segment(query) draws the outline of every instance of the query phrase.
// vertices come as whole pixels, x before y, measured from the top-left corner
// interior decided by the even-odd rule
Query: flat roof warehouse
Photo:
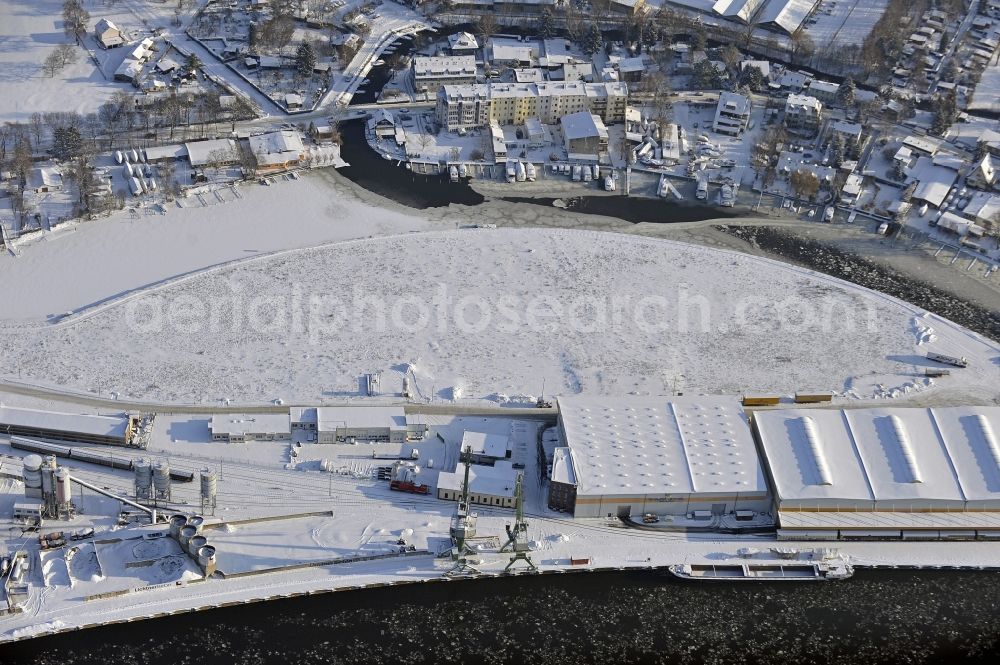
[[[744,411],[736,398],[719,396],[615,399],[575,396],[558,399],[562,439],[572,453],[564,458],[574,468],[562,472],[575,480],[576,488],[574,517],[590,517],[647,512],[663,512],[665,504],[676,504],[681,510],[702,509],[729,513],[738,508],[768,510],[768,488]]]
[[[845,535],[878,527],[890,536],[911,530],[975,529],[990,537],[1000,537],[1000,407],[954,407],[946,408],[896,408],[836,410],[780,410],[755,412],[754,425],[774,488],[780,526],[785,529],[840,530]]]

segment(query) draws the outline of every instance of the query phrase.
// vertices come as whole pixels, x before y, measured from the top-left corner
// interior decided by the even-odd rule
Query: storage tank
[[[207,537],[200,535],[196,535],[191,537],[187,545],[187,552],[193,557],[197,558],[199,550],[203,547],[207,545]]]
[[[170,498],[170,467],[168,462],[164,460],[160,460],[153,465],[153,484],[156,498]]]
[[[169,535],[175,539],[179,539],[180,535],[180,531],[187,523],[187,516],[176,514],[169,519]]]
[[[38,455],[32,454],[23,458],[23,476],[25,487],[25,496],[29,498],[41,498],[42,492],[41,467],[44,460]]]
[[[198,552],[198,564],[206,577],[212,575],[216,569],[216,551],[214,547],[210,545],[205,545]]]
[[[217,483],[218,479],[217,474],[213,469],[201,469],[200,476],[200,494],[203,511],[216,507]]]
[[[151,461],[145,458],[139,458],[135,463],[133,468],[134,472],[134,486],[136,498],[144,499],[148,499],[152,497],[153,472]]]
[[[185,551],[187,550],[188,544],[191,538],[197,535],[197,530],[194,526],[186,525],[180,529],[178,542]]]
[[[56,503],[60,505],[65,505],[70,503],[72,498],[71,485],[69,471],[65,468],[60,468],[56,471],[55,478]]]
[[[189,518],[187,522],[188,525],[192,526],[196,529],[196,533],[200,534],[203,529],[204,519],[201,515],[196,515]]]

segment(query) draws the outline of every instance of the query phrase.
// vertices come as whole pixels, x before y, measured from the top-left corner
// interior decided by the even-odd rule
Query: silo
[[[133,468],[134,472],[134,485],[135,495],[137,499],[152,499],[153,471],[151,461],[145,458],[139,458],[135,463]]]
[[[161,499],[170,500],[170,493],[171,489],[170,478],[170,467],[168,462],[164,460],[160,460],[153,465],[153,476],[154,498]]]
[[[178,542],[185,551],[191,538],[197,535],[197,531],[195,527],[190,525],[185,525],[180,529]]]
[[[197,558],[199,550],[203,547],[207,545],[207,537],[200,535],[196,535],[191,537],[187,545],[187,551],[192,557]]]
[[[187,523],[187,517],[180,514],[174,514],[169,521],[169,532],[171,537],[175,539],[179,539],[180,531]]]
[[[198,564],[206,577],[211,576],[216,570],[216,551],[214,547],[210,545],[206,545],[198,551]]]
[[[31,454],[23,458],[23,476],[25,487],[25,496],[29,498],[42,498],[42,492],[41,468],[43,461],[39,455]]]
[[[41,469],[42,498],[45,508],[45,516],[52,518],[58,517],[58,503],[56,497],[56,479],[57,457],[50,455],[44,458]]]
[[[217,483],[218,479],[215,470],[205,468],[200,472],[200,486],[201,508],[202,512],[206,514],[210,508],[213,514],[216,507]]]
[[[70,503],[72,496],[69,471],[65,468],[60,468],[56,471],[55,478],[55,488],[57,505],[64,506]]]
[[[204,518],[199,515],[194,515],[188,519],[187,524],[194,527],[198,535],[202,532],[204,522]]]

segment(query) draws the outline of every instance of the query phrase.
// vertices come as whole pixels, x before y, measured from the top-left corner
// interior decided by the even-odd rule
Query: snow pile
[[[76,321],[27,332],[10,325],[0,372],[78,390],[115,390],[125,397],[210,404],[230,395],[240,400],[313,402],[330,396],[342,398],[361,394],[361,376],[381,370],[382,395],[398,395],[413,357],[420,357],[419,399],[491,399],[500,403],[544,388],[546,396],[582,392],[613,395],[637,394],[829,391],[860,399],[901,395],[931,386],[913,383],[925,363],[926,350],[970,358],[970,367],[939,384],[991,395],[1000,378],[998,346],[952,323],[888,297],[795,267],[742,254],[648,238],[583,231],[503,229],[488,233],[451,231],[353,241],[248,261],[155,290]]]

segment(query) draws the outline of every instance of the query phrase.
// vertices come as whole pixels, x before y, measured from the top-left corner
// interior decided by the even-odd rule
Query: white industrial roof
[[[778,26],[790,34],[794,33],[801,25],[816,4],[816,0],[770,0],[757,17],[757,23],[763,24],[772,23]]]
[[[317,408],[318,431],[333,431],[339,427],[354,429],[387,427],[392,428],[405,428],[407,423],[405,414],[402,406],[351,406],[347,407],[323,407]]]
[[[572,450],[568,447],[559,447],[554,449],[551,476],[551,481],[571,485],[577,485],[577,480],[573,462]]]
[[[243,435],[248,434],[264,435],[269,434],[288,434],[290,430],[289,416],[285,414],[217,414],[212,417],[210,424],[210,429],[213,434]]]
[[[514,497],[515,488],[518,471],[514,470],[510,461],[502,460],[491,466],[472,464],[469,469],[469,477],[470,493],[504,497]],[[438,474],[437,489],[461,491],[466,466],[462,463],[458,463],[455,472],[442,472]]]
[[[474,431],[464,431],[460,450],[464,451],[469,447],[473,455],[493,457],[494,458],[502,458],[506,457],[507,451],[510,447],[510,441],[508,436],[500,434]]]
[[[317,424],[317,409],[314,407],[290,407],[289,411],[290,421],[293,423],[306,423]]]
[[[560,417],[567,446],[572,449],[579,495],[718,494],[766,494],[767,486],[743,409],[735,398],[714,396],[661,398],[649,397],[615,398],[574,396],[559,398]]]
[[[835,505],[838,500],[868,504],[867,509],[892,503],[903,509],[913,502],[930,502],[943,509],[962,507],[967,502],[991,502],[1000,506],[1000,407],[960,407],[952,408],[900,408],[833,410],[780,410],[755,413],[755,422],[780,502],[789,501],[827,506]],[[811,435],[806,424],[811,421]]]
[[[127,430],[128,416],[108,416],[85,414],[74,414],[31,409],[0,406],[0,431],[4,431],[5,425],[35,428],[64,432],[70,432],[95,436],[117,437],[124,439]]]

